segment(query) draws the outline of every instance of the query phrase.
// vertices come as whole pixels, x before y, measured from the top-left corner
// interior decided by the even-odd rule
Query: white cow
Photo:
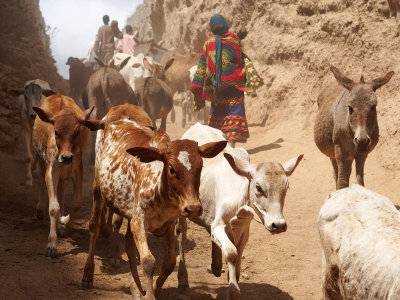
[[[319,213],[318,225],[323,251],[323,299],[400,299],[400,213],[389,199],[365,188],[360,185],[355,184],[350,187],[333,192],[326,200]]]
[[[240,299],[240,292],[238,284],[243,250],[248,240],[250,223],[253,218],[264,225],[272,234],[284,232],[288,229],[282,212],[286,193],[289,186],[288,179],[304,155],[300,155],[282,165],[275,162],[261,163],[256,166],[249,164],[249,156],[246,150],[242,148],[231,149],[228,145],[223,153],[212,159],[203,159],[204,167],[201,174],[200,193],[200,198],[203,208],[203,214],[199,217],[190,220],[206,228],[211,235],[213,259],[211,267],[213,275],[220,277],[223,257],[227,262],[229,275],[228,299]],[[201,145],[208,142],[226,140],[222,131],[197,123],[186,131],[182,138],[195,140]],[[180,243],[180,263],[178,273],[178,279],[179,287],[188,288],[188,280],[184,257],[184,246],[186,239],[186,220],[181,217],[178,229],[178,239]]]
[[[153,65],[155,62],[151,57],[145,56],[141,53],[136,56],[132,56],[128,54],[122,53],[116,53],[111,60],[113,64],[117,66],[121,64],[127,57],[130,57],[129,61],[124,67],[120,69],[120,73],[128,84],[130,85],[133,91],[135,91],[135,80],[139,78],[144,78],[152,76],[152,72],[147,68],[143,62],[145,57],[149,63]]]

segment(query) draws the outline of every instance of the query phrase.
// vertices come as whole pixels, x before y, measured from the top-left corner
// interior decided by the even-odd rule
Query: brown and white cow
[[[65,225],[71,224],[74,216],[82,204],[82,174],[83,170],[82,161],[82,155],[89,138],[89,131],[87,128],[95,129],[98,122],[88,120],[93,107],[84,112],[76,105],[73,99],[59,94],[46,98],[40,107],[32,107],[40,118],[36,118],[33,129],[33,146],[38,157],[41,172],[47,188],[49,203],[50,229],[48,240],[46,256],[54,258],[57,252],[56,248],[57,238],[56,228],[61,235],[65,229]],[[64,216],[63,203],[64,189],[65,179],[72,178],[76,200],[69,215]],[[42,194],[37,205],[37,215],[40,220],[44,217],[45,201],[45,191],[44,182],[41,180],[41,186]]]
[[[8,90],[8,93],[13,96],[17,97],[20,110],[20,123],[22,127],[24,137],[25,153],[27,165],[27,177],[25,185],[28,186],[32,186],[33,179],[32,174],[32,169],[36,164],[31,160],[33,159],[32,152],[32,132],[36,114],[32,107],[35,106],[39,106],[43,99],[47,96],[54,94],[54,92],[50,89],[50,85],[45,81],[40,79],[36,79],[25,82],[24,88]]]
[[[93,285],[94,258],[94,250],[100,227],[101,212],[105,203],[114,211],[129,220],[125,241],[126,250],[129,260],[132,275],[135,282],[132,286],[132,294],[140,299],[144,293],[138,276],[136,264],[136,253],[139,252],[145,280],[146,299],[154,299],[154,295],[158,294],[162,285],[174,268],[176,261],[174,239],[174,230],[176,222],[179,216],[193,216],[202,214],[202,208],[199,199],[199,189],[202,166],[202,157],[215,157],[226,145],[226,141],[209,143],[199,147],[196,142],[189,140],[181,140],[171,141],[164,131],[155,132],[132,119],[124,119],[100,125],[105,129],[97,133],[96,148],[95,177],[93,187],[93,208],[90,223],[90,241],[89,254],[85,265],[82,286],[88,288]],[[155,257],[151,254],[147,241],[148,232],[164,237],[164,257],[161,272],[153,288],[153,275],[155,267]]]

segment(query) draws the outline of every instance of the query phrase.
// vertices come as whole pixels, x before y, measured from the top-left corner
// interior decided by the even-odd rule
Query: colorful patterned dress
[[[211,100],[211,107],[208,125],[223,131],[228,141],[245,142],[249,136],[244,103],[244,91],[253,91],[247,81],[244,61],[240,45],[239,38],[234,34],[229,32],[221,36],[222,45],[221,68],[221,87],[216,90],[215,78],[216,68],[215,64],[216,58],[216,40],[214,35],[210,36],[206,41],[203,48],[195,76],[191,85],[191,90],[194,95],[195,101],[195,110],[200,110],[205,104],[205,100]]]

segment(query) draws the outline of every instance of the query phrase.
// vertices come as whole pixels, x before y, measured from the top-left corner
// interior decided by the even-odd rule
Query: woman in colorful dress
[[[254,91],[254,87],[248,79],[245,68],[245,61],[244,56],[241,50],[239,38],[235,34],[228,31],[228,26],[225,19],[220,15],[214,15],[210,20],[210,27],[213,34],[206,40],[202,50],[200,60],[193,80],[191,84],[191,91],[194,95],[195,106],[194,110],[197,111],[204,107],[206,99],[211,101],[211,108],[208,123],[209,126],[219,129],[224,133],[230,145],[234,147],[236,142],[246,142],[249,135],[248,126],[246,118],[244,102],[244,91]]]

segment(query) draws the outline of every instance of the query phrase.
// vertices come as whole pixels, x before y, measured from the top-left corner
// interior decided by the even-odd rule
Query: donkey
[[[389,81],[395,72],[392,72],[366,83],[362,75],[359,83],[354,82],[343,74],[340,70],[332,66],[330,69],[334,75],[338,83],[346,89],[344,90],[335,84],[327,87],[322,90],[317,99],[318,107],[318,112],[314,126],[314,139],[319,150],[330,158],[334,171],[334,177],[336,184],[336,189],[341,189],[349,186],[349,180],[353,161],[355,158],[356,164],[356,171],[357,183],[364,186],[364,165],[368,154],[374,149],[378,142],[379,136],[379,130],[376,111],[377,99],[375,91]]]

